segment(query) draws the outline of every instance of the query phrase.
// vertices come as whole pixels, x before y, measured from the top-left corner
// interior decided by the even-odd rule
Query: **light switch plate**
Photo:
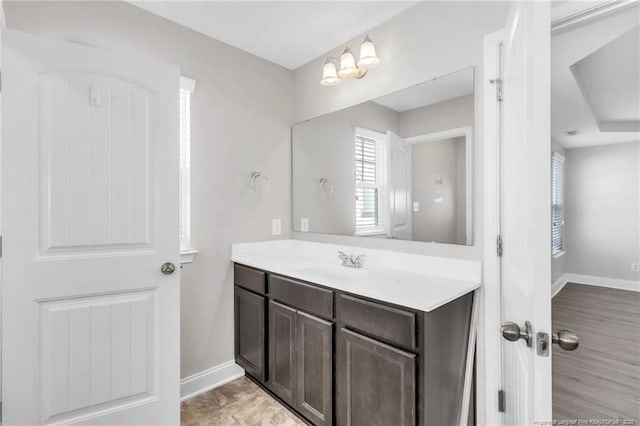
[[[272,222],[272,235],[281,235],[281,220],[279,219],[273,219]]]
[[[307,218],[301,218],[300,226],[301,230],[301,232],[309,232],[309,219]]]
[[[631,270],[634,272],[640,272],[640,263],[633,263],[631,266]]]
[[[419,202],[415,201],[413,203],[413,212],[419,212],[420,207],[419,206]]]

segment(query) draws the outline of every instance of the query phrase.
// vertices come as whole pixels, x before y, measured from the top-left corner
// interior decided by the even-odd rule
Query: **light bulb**
[[[360,54],[360,58],[357,64],[359,68],[374,68],[379,65],[380,61],[376,54],[375,47],[368,35],[364,40],[361,45]]]
[[[340,83],[340,79],[338,77],[335,63],[328,57],[323,67],[323,71],[322,78],[320,84],[324,86],[334,86]]]
[[[351,50],[347,46],[341,56],[340,65],[340,69],[338,72],[338,77],[345,79],[350,79],[354,78],[358,75],[359,71],[355,63],[355,59]]]

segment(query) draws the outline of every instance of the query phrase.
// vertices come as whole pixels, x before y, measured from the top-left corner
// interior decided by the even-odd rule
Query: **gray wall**
[[[412,238],[416,241],[434,241],[453,244],[465,244],[466,223],[465,218],[465,137],[452,138],[414,144],[411,147],[411,170],[412,200],[419,203],[419,212],[412,211]],[[440,172],[442,176],[442,184],[436,184],[436,176]]]
[[[233,290],[230,260],[230,243],[270,239],[271,218],[281,218],[284,237],[288,236],[290,225],[289,195],[290,191],[290,134],[292,90],[291,72],[254,56],[153,15],[124,2],[18,2],[4,2],[9,28],[119,51],[135,52],[140,56],[180,65],[183,74],[198,81],[192,100],[192,224],[193,246],[200,251],[194,263],[182,269],[181,313],[181,373],[184,377],[233,359]],[[271,179],[271,191],[264,197],[253,196],[248,188],[250,173],[255,170],[262,172]]]
[[[405,138],[474,125],[474,95],[467,95],[408,111],[402,113],[400,119],[400,135]]]
[[[300,218],[305,217],[309,219],[309,232],[333,233],[353,235],[355,231],[354,144],[354,127],[360,127],[385,134],[389,130],[398,133],[399,113],[371,101],[355,106],[294,125],[292,131],[294,143],[292,147],[293,163],[293,228],[300,231]],[[334,184],[334,193],[330,197],[320,191],[319,180],[322,176]]]
[[[469,2],[422,2],[368,32],[375,43],[381,60],[380,66],[372,71],[362,80],[350,81],[333,88],[322,87],[318,83],[318,76],[327,55],[338,56],[343,45],[358,46],[364,35],[359,36],[341,45],[294,71],[294,121],[300,121],[341,109],[470,66],[475,66],[475,82],[483,82],[483,44],[485,35],[500,29],[505,25],[509,4],[505,2]],[[482,137],[483,131],[482,122],[479,118],[474,125],[474,220],[474,246],[438,244],[427,244],[419,242],[336,236],[294,232],[295,238],[377,247],[443,256],[482,260],[482,216],[483,202],[482,186],[483,176],[482,158],[483,148]],[[474,105],[475,116],[481,118],[479,112],[483,101],[483,84],[477,84]]]
[[[566,251],[565,270],[570,273],[629,280],[640,280],[640,272],[631,272],[631,264],[640,262],[640,142],[627,143],[566,150]]]

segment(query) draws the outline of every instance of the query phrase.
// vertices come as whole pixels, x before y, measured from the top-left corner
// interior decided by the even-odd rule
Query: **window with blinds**
[[[385,179],[386,174],[384,170],[386,155],[382,139],[384,135],[380,134],[377,139],[374,132],[367,131],[367,137],[357,132],[355,138],[355,218],[356,234],[379,233],[386,231],[384,221],[383,207],[384,203]]]
[[[564,251],[564,166],[565,160],[563,156],[558,153],[553,153],[551,163],[551,179],[552,187],[551,191],[552,199],[552,210],[551,214],[552,218],[551,234],[552,244],[552,255],[556,255]]]
[[[190,126],[191,122],[190,117],[190,109],[191,95],[195,87],[195,81],[181,76],[180,95],[180,139],[179,143],[180,151],[180,251],[187,251],[191,249],[190,207]]]

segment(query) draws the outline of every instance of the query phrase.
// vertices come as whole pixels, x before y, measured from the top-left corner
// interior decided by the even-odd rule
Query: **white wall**
[[[470,66],[475,66],[475,82],[483,81],[482,69],[484,36],[505,26],[508,2],[422,2],[368,32],[375,43],[382,63],[362,80],[345,82],[329,89],[318,84],[323,63],[327,55],[339,56],[342,45],[294,71],[294,121],[301,121],[344,108]],[[483,131],[479,113],[483,100],[483,84],[476,84],[475,109],[474,144],[475,161],[474,168],[474,246],[466,246],[439,244],[429,244],[407,241],[373,239],[294,232],[296,238],[388,248],[420,253],[475,259],[482,259],[482,181],[483,177],[482,156],[482,137]],[[363,35],[344,43],[356,49],[362,41]]]
[[[182,269],[181,313],[181,373],[184,377],[233,359],[233,286],[230,259],[230,243],[270,239],[271,218],[282,218],[285,238],[290,230],[290,144],[292,76],[290,71],[122,2],[4,2],[9,28],[119,51],[135,52],[140,56],[180,65],[183,74],[197,80],[197,87],[192,99],[192,224],[193,246],[200,251],[194,263]],[[254,196],[248,188],[250,173],[255,170],[262,171],[271,181],[271,192],[263,197]]]
[[[630,264],[640,262],[640,142],[627,143],[585,148],[570,149],[566,151],[566,251],[565,270],[570,273],[626,280],[640,280],[640,272],[632,272]]]

